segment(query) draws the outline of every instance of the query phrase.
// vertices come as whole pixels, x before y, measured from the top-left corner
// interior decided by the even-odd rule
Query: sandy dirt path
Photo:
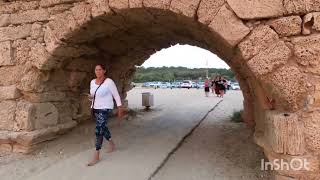
[[[173,90],[167,89],[147,90],[138,88],[129,92],[128,96],[129,102],[129,106],[137,111],[137,116],[128,121],[118,121],[114,119],[110,121],[109,126],[119,149],[110,155],[102,151],[102,159],[100,163],[93,167],[88,168],[85,165],[91,157],[93,151],[94,135],[93,130],[94,124],[90,123],[84,124],[76,128],[71,132],[56,140],[47,143],[44,148],[29,155],[5,155],[1,154],[0,161],[0,178],[6,180],[12,180],[27,179],[34,180],[39,179],[70,180],[74,179],[81,180],[93,179],[132,180],[141,180],[148,179],[159,167],[177,145],[199,122],[221,99],[214,97],[204,98],[203,90],[194,90],[179,89]],[[238,133],[242,133],[247,134],[243,125],[233,125],[239,128],[227,127],[218,134],[205,133],[206,136],[213,136],[209,139],[216,140],[215,145],[209,145],[207,150],[203,149],[199,152],[206,158],[213,158],[211,151],[221,152],[225,149],[230,149],[230,144],[223,141],[218,138],[224,133],[228,132],[231,139],[228,141],[243,141],[249,144],[249,147],[241,146],[234,152],[236,156],[245,156],[253,161],[262,155],[254,144],[253,146],[251,136],[244,141],[245,135],[239,139]],[[156,106],[149,112],[144,112],[141,108],[141,92],[150,91],[155,95]],[[230,92],[225,99],[229,98],[234,103],[242,104],[242,96],[240,92]],[[208,172],[216,167],[215,173],[222,168],[228,169],[228,165],[219,167],[213,164],[200,167],[207,167]],[[165,168],[170,166],[171,156],[169,159],[156,175],[167,174]],[[252,170],[243,174],[258,174],[255,164],[249,163]],[[258,156],[245,155],[248,149],[253,150]],[[226,106],[230,113],[240,107]],[[173,179],[168,176],[158,176],[158,179]],[[212,112],[208,116],[214,116]],[[198,175],[203,174],[199,170]],[[106,148],[106,142],[103,147]],[[229,157],[233,154],[230,152]],[[222,156],[221,160],[226,157]]]
[[[230,93],[224,99],[213,111],[212,110],[203,121],[175,152],[170,156],[165,164],[160,169],[152,179],[153,180],[183,180],[241,180],[267,180],[271,179],[270,172],[260,170],[260,160],[265,158],[259,147],[253,143],[250,130],[242,123],[235,123],[229,120],[234,111],[238,111],[242,109],[241,97],[236,93]]]

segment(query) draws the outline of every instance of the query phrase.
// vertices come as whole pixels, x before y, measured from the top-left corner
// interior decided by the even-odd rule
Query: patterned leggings
[[[109,141],[111,137],[111,134],[107,126],[106,126],[108,118],[112,111],[112,109],[94,109],[94,115],[96,122],[95,132],[96,138],[95,144],[96,148],[96,150],[100,150],[102,146],[103,141],[103,137],[104,137]]]

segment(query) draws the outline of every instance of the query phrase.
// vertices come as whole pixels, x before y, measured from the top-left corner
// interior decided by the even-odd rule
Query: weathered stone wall
[[[0,0],[0,149],[16,152],[29,152],[46,140],[52,139],[72,128],[89,117],[89,103],[83,92],[88,92],[90,79],[94,78],[93,70],[95,63],[105,63],[108,68],[108,75],[115,80],[124,102],[135,71],[135,66],[143,63],[145,59],[156,51],[176,43],[196,45],[215,53],[229,64],[239,80],[244,94],[244,111],[243,116],[248,125],[255,128],[255,140],[264,150],[269,159],[280,158],[307,157],[312,163],[312,169],[300,171],[279,171],[278,179],[289,176],[293,179],[319,179],[320,121],[320,78],[320,0],[271,0],[267,1],[257,0],[88,0],[44,0],[24,1]]]

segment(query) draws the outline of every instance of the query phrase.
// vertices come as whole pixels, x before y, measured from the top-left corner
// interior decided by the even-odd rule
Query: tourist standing
[[[226,85],[226,80],[221,76],[219,76],[219,78],[217,82],[218,87],[219,91],[219,97],[223,98],[225,93],[226,88],[225,83]]]
[[[220,76],[216,76],[213,82],[213,90],[216,95],[218,96],[216,97],[220,97],[219,82],[219,80]]]

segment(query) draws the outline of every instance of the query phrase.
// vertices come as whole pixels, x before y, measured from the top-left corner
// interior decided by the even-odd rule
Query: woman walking
[[[216,76],[213,82],[213,90],[212,88],[213,93],[214,93],[218,96],[216,97],[220,97],[219,82],[220,76]]]
[[[106,152],[111,152],[115,150],[115,145],[111,137],[111,133],[106,125],[109,117],[112,113],[114,106],[113,98],[114,98],[118,107],[118,116],[120,119],[123,115],[123,112],[121,100],[116,85],[112,79],[106,77],[106,69],[104,65],[100,64],[95,66],[95,71],[96,79],[93,79],[90,84],[90,94],[89,96],[92,101],[91,103],[92,113],[94,118],[96,122],[95,133],[96,138],[95,141],[95,148],[96,150],[94,154],[93,159],[86,165],[91,166],[96,164],[100,159],[100,151],[103,141],[104,137],[109,143],[110,149]]]
[[[218,83],[217,83],[219,91],[219,97],[223,98],[223,97],[225,93],[226,88],[225,83],[226,85],[226,80],[221,76],[219,76]]]

